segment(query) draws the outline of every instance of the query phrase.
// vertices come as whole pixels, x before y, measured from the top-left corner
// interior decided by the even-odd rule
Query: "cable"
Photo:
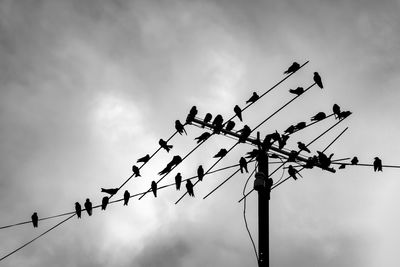
[[[323,153],[336,141],[340,138],[340,136],[344,134],[348,129],[348,127],[347,127],[331,142],[328,146],[327,145],[323,151],[322,149],[322,153]]]
[[[278,181],[275,182],[275,184],[280,182],[283,178],[285,173],[285,169],[283,167],[282,169],[282,174],[280,178],[279,177]],[[284,164],[283,160],[281,158],[281,163]]]

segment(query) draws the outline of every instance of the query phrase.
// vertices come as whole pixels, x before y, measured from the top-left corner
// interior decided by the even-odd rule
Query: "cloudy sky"
[[[261,93],[283,77],[282,72],[294,61],[301,63],[311,60],[302,70],[243,114],[245,123],[253,127],[291,98],[287,89],[312,84],[312,72],[319,71],[326,89],[313,88],[259,130],[265,133],[285,129],[291,124],[306,120],[319,111],[330,112],[334,102],[354,113],[351,117],[309,148],[314,151],[323,149],[347,125],[350,130],[328,150],[337,158],[358,156],[361,163],[372,163],[374,157],[379,156],[385,164],[400,164],[399,124],[400,76],[400,0],[373,0],[189,1],[27,0],[23,1],[1,0],[0,8],[0,226],[28,220],[35,210],[41,218],[73,210],[75,201],[83,202],[88,197],[97,205],[102,197],[99,187],[118,187],[131,173],[131,167],[138,158],[158,149],[158,138],[168,138],[174,131],[175,119],[184,120],[191,105],[197,105],[200,117],[209,112],[230,117],[235,104],[243,105],[254,90]],[[118,203],[103,211],[95,210],[92,217],[74,218],[2,262],[1,266],[256,266],[256,260],[243,222],[242,205],[238,203],[247,176],[239,174],[207,200],[201,198],[233,171],[225,171],[208,177],[195,188],[196,198],[186,198],[177,205],[173,204],[182,194],[171,188],[160,191],[157,200],[149,194],[142,200],[133,199],[127,208]],[[374,173],[371,167],[348,168],[334,174],[315,169],[303,172],[303,179],[287,182],[272,192],[270,229],[271,266],[334,266],[399,267],[400,225],[400,169],[384,169],[382,173]],[[142,178],[130,181],[125,188],[132,193],[145,191],[174,154],[185,155],[195,144],[192,139],[202,133],[201,129],[187,126],[188,136],[176,136],[170,143],[175,146],[171,152],[161,151],[142,171]],[[63,218],[42,221],[36,230],[29,224],[0,230],[0,257],[40,234]],[[176,169],[186,177],[195,175],[197,166],[201,164],[206,168],[213,164],[212,156],[222,147],[229,148],[235,141],[219,136],[212,138]],[[331,119],[291,137],[288,146],[294,148],[297,141],[308,142],[335,122]],[[257,196],[253,193],[248,199],[248,219],[253,235],[257,235]],[[238,158],[253,147],[242,145],[220,162],[220,167],[237,164]],[[174,175],[169,175],[161,184],[172,182]],[[280,170],[273,178],[278,181],[282,174]]]

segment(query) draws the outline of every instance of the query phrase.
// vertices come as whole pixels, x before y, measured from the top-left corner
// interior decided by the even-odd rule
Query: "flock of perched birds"
[[[290,135],[306,127],[307,122],[300,122],[295,125],[291,125],[280,135],[277,131],[267,135],[261,144],[261,148],[266,152],[276,142],[279,149],[283,149]],[[204,123],[209,124],[215,134],[219,134],[223,130],[229,132],[233,130],[236,125],[234,121],[230,120],[224,124],[223,116],[218,114],[212,122],[213,114],[207,113],[203,120]],[[309,157],[305,164],[300,166],[307,168],[312,168],[317,165],[323,169],[328,169],[331,164],[333,154],[328,156],[318,150],[316,155]],[[175,129],[181,135],[186,134],[185,125],[192,123],[198,113],[196,106],[193,106],[190,110],[185,123],[183,124],[178,120],[175,121]],[[247,163],[255,157],[259,154],[258,148],[246,153],[247,157],[241,157],[239,161],[240,171],[248,173]],[[299,151],[291,150],[286,162],[296,162],[296,159],[300,152],[312,153],[303,142],[297,142]],[[120,188],[101,188],[101,192],[105,193],[109,195],[102,198],[101,209],[104,211],[109,203],[109,198],[117,193]],[[165,175],[172,171],[172,169],[181,163],[182,159],[179,155],[175,155],[169,163],[157,174]],[[336,119],[340,120],[345,118],[352,114],[350,111],[342,111],[338,105],[334,104],[332,110]],[[245,142],[252,132],[249,126],[245,125],[242,129],[235,132],[239,134],[239,142]],[[205,132],[193,139],[199,143],[206,141],[213,133]],[[316,122],[324,119],[328,116],[323,112],[319,112],[311,117],[311,122]],[[297,175],[301,176],[294,166],[288,165],[288,173],[293,179],[297,180]],[[91,217],[93,209],[93,205],[88,197],[84,204],[84,209]],[[158,143],[160,147],[169,152],[174,147],[161,138]],[[296,72],[301,66],[295,61],[283,74],[288,74]],[[186,179],[186,189],[189,195],[194,197],[193,184],[190,179]],[[324,88],[320,75],[314,71],[313,81],[322,89]],[[376,156],[373,165],[375,171],[382,171],[382,161]],[[177,173],[175,177],[175,186],[178,191],[181,187],[182,177],[181,173]],[[298,96],[305,92],[304,87],[298,87],[295,89],[289,89],[290,93]],[[75,211],[78,218],[81,218],[83,209],[80,203],[76,201],[75,206]],[[240,121],[243,121],[242,110],[237,104],[233,110]],[[246,102],[246,104],[252,103],[256,101],[261,97],[254,91],[251,96]],[[35,211],[31,217],[34,228],[38,227],[39,216]],[[201,164],[197,170],[198,181],[202,181],[205,173]],[[218,153],[214,155],[214,158],[222,158],[229,152],[223,147]],[[124,202],[123,205],[127,205],[131,196],[128,190],[125,190],[123,197]],[[141,177],[139,167],[132,165],[132,172],[135,177]],[[147,154],[137,160],[137,163],[147,163],[151,157]],[[151,190],[156,198],[157,196],[157,182],[151,181]],[[357,165],[359,160],[355,156],[351,161],[351,165]],[[276,158],[281,157],[272,153],[269,157]],[[347,164],[342,164],[338,169],[344,169]]]

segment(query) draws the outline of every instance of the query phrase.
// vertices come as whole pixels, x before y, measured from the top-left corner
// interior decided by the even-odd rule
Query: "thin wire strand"
[[[342,136],[340,135],[343,135],[348,129],[348,127],[346,127],[331,143],[321,152],[323,153],[335,142]]]

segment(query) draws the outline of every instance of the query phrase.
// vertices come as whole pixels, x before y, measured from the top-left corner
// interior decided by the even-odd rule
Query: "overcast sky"
[[[400,165],[399,133],[400,97],[400,0],[386,0],[206,1],[27,0],[21,1],[1,0],[0,8],[0,226],[28,220],[34,211],[43,217],[73,210],[75,201],[83,202],[88,197],[97,205],[103,196],[99,187],[118,187],[131,173],[131,167],[138,158],[157,150],[159,138],[168,138],[174,131],[175,119],[184,121],[191,106],[197,105],[200,117],[209,112],[230,117],[236,104],[243,106],[254,90],[260,94],[282,78],[284,70],[294,61],[301,63],[311,60],[303,69],[244,113],[244,122],[252,128],[291,98],[288,89],[312,84],[312,72],[319,71],[325,86],[324,90],[314,87],[260,129],[264,135],[275,130],[282,131],[292,124],[308,120],[319,111],[330,113],[334,102],[354,114],[309,148],[313,151],[321,150],[348,125],[349,131],[327,151],[337,158],[358,156],[360,162],[370,164],[377,155],[386,164]],[[173,203],[183,194],[171,188],[160,191],[157,200],[150,194],[141,200],[133,199],[127,208],[118,203],[103,211],[95,210],[93,217],[74,218],[2,262],[1,266],[166,266],[257,266],[256,260],[243,222],[242,205],[238,203],[247,175],[238,175],[205,201],[201,198],[232,172],[228,170],[205,178],[195,189],[196,198],[185,198],[177,206]],[[372,167],[349,167],[334,174],[315,169],[302,172],[303,179],[288,181],[272,192],[270,227],[271,266],[289,267],[332,266],[399,267],[400,226],[400,169],[383,169],[383,173],[374,173]],[[200,128],[186,126],[188,136],[176,136],[170,141],[174,147],[171,152],[161,151],[142,171],[142,178],[130,181],[124,188],[133,193],[145,191],[173,155],[184,155],[195,146],[194,138],[202,133]],[[222,147],[229,148],[235,141],[216,135],[176,168],[186,177],[193,176],[201,163],[206,169],[213,164],[212,156]],[[42,221],[35,230],[31,224],[0,230],[0,257],[43,232],[63,218]],[[296,141],[308,142],[335,122],[333,118],[291,137],[288,148],[296,148]],[[247,213],[251,230],[257,241],[257,194],[248,197]],[[241,156],[253,148],[243,144],[220,162],[220,167],[236,164]],[[174,171],[161,184],[173,182]],[[276,181],[282,176],[281,170],[272,177]]]

